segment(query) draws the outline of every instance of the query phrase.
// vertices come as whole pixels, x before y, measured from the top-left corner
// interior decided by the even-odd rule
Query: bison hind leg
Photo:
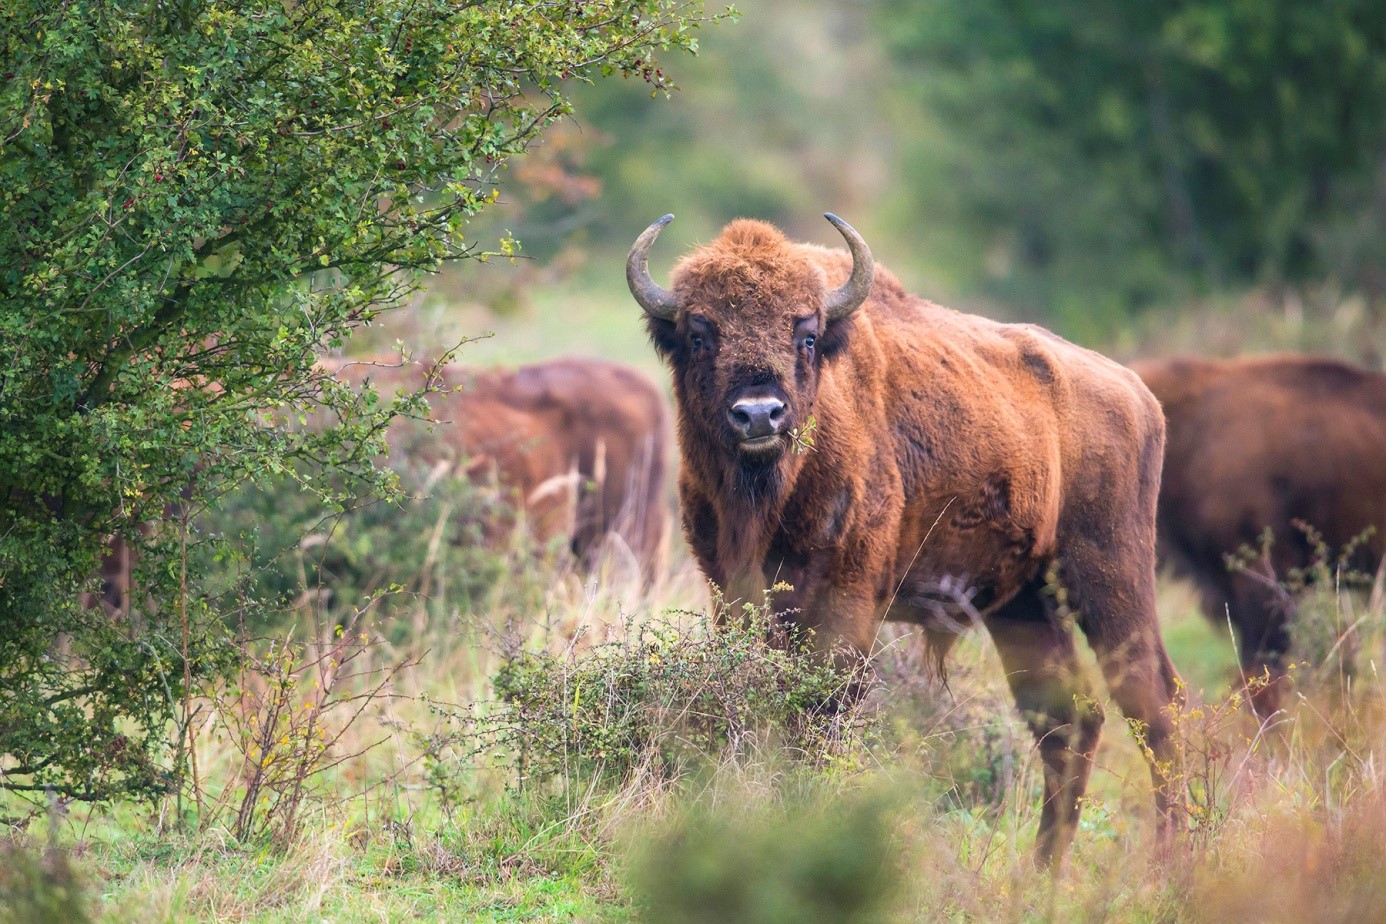
[[[1043,583],[1035,580],[985,620],[998,652],[1016,703],[1036,739],[1043,765],[1044,794],[1036,848],[1036,864],[1053,869],[1061,862],[1075,834],[1105,715],[1077,654],[1072,632],[1053,610],[1043,592]]]
[[[1259,719],[1266,720],[1279,711],[1281,701],[1289,685],[1287,662],[1291,647],[1289,626],[1294,617],[1294,603],[1285,593],[1280,593],[1244,575],[1237,575],[1233,578],[1226,612],[1235,629],[1238,659],[1244,685],[1248,687],[1251,705]]]
[[[1137,735],[1150,767],[1157,814],[1157,834],[1163,848],[1167,845],[1181,819],[1184,806],[1181,750],[1175,732],[1175,717],[1184,700],[1183,686],[1163,644],[1156,611],[1153,569],[1133,553],[1126,562],[1091,543],[1072,542],[1064,570],[1064,582],[1078,611],[1078,622],[1098,660],[1109,691]]]

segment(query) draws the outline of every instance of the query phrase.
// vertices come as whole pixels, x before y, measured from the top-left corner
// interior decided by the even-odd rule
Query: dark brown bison
[[[667,516],[664,488],[669,425],[665,400],[653,382],[626,366],[590,359],[566,358],[505,370],[480,370],[454,365],[336,360],[323,363],[353,385],[370,380],[385,391],[421,390],[431,375],[430,413],[436,425],[428,431],[413,421],[398,420],[386,434],[391,454],[431,467],[456,466],[475,481],[495,481],[515,509],[523,512],[526,527],[540,542],[569,536],[572,553],[585,561],[614,536],[650,579],[661,557]]]
[[[1166,775],[1177,757],[1170,708],[1178,682],[1159,633],[1155,608],[1155,510],[1164,435],[1159,405],[1131,371],[1034,326],[1005,325],[947,309],[908,294],[891,273],[875,266],[865,242],[844,221],[827,215],[846,240],[851,254],[789,241],[770,224],[740,219],[677,264],[670,291],[653,282],[646,255],[669,215],[641,233],[627,260],[628,285],[645,312],[652,343],[672,368],[682,462],[679,489],[685,533],[704,572],[730,599],[753,599],[775,580],[793,586],[773,599],[781,618],[809,631],[816,648],[870,652],[882,618],[920,623],[945,650],[959,614],[976,613],[995,641],[1017,703],[1038,739],[1046,780],[1036,858],[1049,865],[1060,860],[1073,837],[1103,718],[1077,654],[1072,634],[1046,590],[1046,572],[1055,567],[1119,707],[1142,726],[1151,752],[1161,832],[1170,830],[1176,806]]]
[[[1376,531],[1359,551],[1354,567],[1375,568],[1386,552],[1386,376],[1332,360],[1289,355],[1276,355],[1228,360],[1185,358],[1141,362],[1133,366],[1164,407],[1168,434],[1158,519],[1161,554],[1197,582],[1207,615],[1219,621],[1231,617],[1243,669],[1252,677],[1269,670],[1273,682],[1254,701],[1259,713],[1268,714],[1277,708],[1292,613],[1263,576],[1229,571],[1226,557],[1247,545],[1256,546],[1261,532],[1269,527],[1274,537],[1269,563],[1278,576],[1309,564],[1313,551],[1299,521],[1318,530],[1329,547],[1341,548],[1370,527]]]

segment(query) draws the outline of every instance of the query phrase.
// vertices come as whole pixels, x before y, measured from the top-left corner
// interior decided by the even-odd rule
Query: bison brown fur
[[[1185,358],[1145,361],[1133,366],[1165,408],[1168,435],[1158,517],[1161,556],[1194,579],[1201,592],[1205,613],[1219,621],[1229,617],[1236,634],[1242,668],[1250,677],[1269,675],[1272,681],[1253,698],[1257,711],[1266,716],[1277,708],[1290,639],[1291,612],[1263,576],[1229,571],[1227,556],[1256,543],[1263,530],[1271,529],[1270,565],[1276,576],[1309,565],[1314,552],[1300,522],[1315,529],[1330,548],[1341,548],[1371,528],[1375,529],[1349,565],[1374,570],[1386,552],[1386,376],[1328,359],[1282,354],[1227,360]]]
[[[582,358],[563,358],[507,370],[483,370],[445,364],[329,360],[324,363],[343,379],[357,386],[368,379],[386,390],[427,391],[434,428],[424,433],[413,421],[397,420],[386,433],[391,455],[429,466],[456,466],[476,482],[497,482],[516,509],[524,511],[527,528],[539,542],[568,536],[574,557],[588,563],[613,535],[634,555],[646,580],[651,580],[662,558],[668,513],[664,490],[670,429],[666,401],[658,388],[643,375],[621,364]]]
[[[1046,574],[1056,570],[1119,707],[1141,727],[1151,754],[1161,831],[1169,831],[1178,807],[1168,779],[1177,755],[1169,706],[1177,698],[1177,677],[1159,634],[1155,605],[1155,511],[1165,433],[1159,405],[1131,371],[1034,326],[1001,324],[938,306],[906,292],[894,275],[876,267],[856,231],[830,215],[856,255],[790,241],[770,224],[740,219],[677,263],[670,291],[653,284],[645,267],[649,245],[666,218],[641,235],[627,265],[632,291],[646,310],[650,337],[672,371],[682,463],[679,485],[684,531],[704,572],[732,601],[754,599],[775,581],[793,588],[773,596],[775,610],[805,629],[818,649],[870,653],[882,618],[919,623],[946,648],[949,630],[973,613],[994,638],[1018,706],[1038,739],[1046,779],[1037,854],[1046,865],[1060,861],[1072,839],[1103,720],[1067,625],[1046,590]],[[812,446],[795,444],[812,422]]]

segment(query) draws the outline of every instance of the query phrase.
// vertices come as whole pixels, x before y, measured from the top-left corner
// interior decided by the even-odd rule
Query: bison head
[[[833,288],[809,250],[791,242],[770,224],[742,219],[728,225],[718,239],[687,256],[675,266],[671,291],[652,281],[647,266],[649,248],[673,215],[663,217],[640,234],[627,259],[627,280],[633,295],[647,313],[651,341],[674,369],[675,387],[685,428],[692,428],[703,445],[715,447],[745,470],[775,467],[791,444],[791,434],[804,426],[814,409],[821,367],[845,346],[852,316],[870,294],[874,273],[873,257],[858,232],[831,213],[825,216],[846,239],[853,260],[849,279]]]

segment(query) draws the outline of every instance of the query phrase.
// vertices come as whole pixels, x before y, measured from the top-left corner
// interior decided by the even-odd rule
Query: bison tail
[[[958,638],[958,632],[951,628],[926,626],[922,632],[925,650],[924,666],[931,680],[937,681],[944,689],[948,689],[947,657],[952,647]]]

